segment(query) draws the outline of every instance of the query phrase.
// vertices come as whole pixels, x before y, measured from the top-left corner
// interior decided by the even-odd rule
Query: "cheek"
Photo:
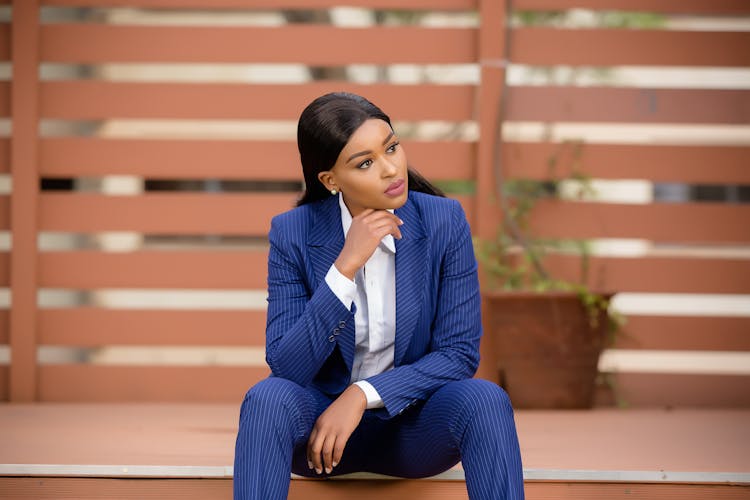
[[[406,154],[403,149],[399,149],[399,151],[397,155],[397,163],[401,166],[406,167],[408,163]]]

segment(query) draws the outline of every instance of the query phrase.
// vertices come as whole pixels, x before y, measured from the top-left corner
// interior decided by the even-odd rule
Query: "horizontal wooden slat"
[[[750,377],[739,375],[700,375],[684,374],[621,373],[613,375],[614,392],[620,402],[632,407],[707,407],[746,408],[750,407]],[[606,398],[601,398],[600,403],[607,403]]]
[[[0,286],[10,286],[10,252],[0,252]]]
[[[266,180],[302,180],[302,173],[296,141],[254,141],[222,140],[200,141],[174,140],[111,139],[79,137],[50,137],[42,140],[40,155],[40,175],[47,177],[64,177],[118,175],[136,175],[154,179],[197,179],[204,178]],[[409,164],[431,180],[457,179],[470,180],[474,178],[475,143],[454,141],[403,141]],[[0,140],[0,161],[3,152]]]
[[[265,327],[266,315],[264,311],[198,310],[123,310],[87,307],[83,308],[41,309],[38,318],[38,345],[68,345],[86,347],[113,345],[160,346],[174,345],[186,346],[265,346]]]
[[[131,366],[63,365],[42,365],[38,367],[39,400],[45,402],[233,402],[239,404],[247,390],[270,373],[269,368],[251,367],[187,367]]]
[[[615,347],[620,349],[689,350],[750,351],[750,317],[685,317],[628,315],[626,324],[616,337]]]
[[[529,10],[556,11],[568,9],[572,7],[600,10],[640,11],[666,13],[737,14],[750,14],[750,8],[744,0],[715,0],[708,2],[701,0],[579,0],[572,2],[568,0],[517,0],[512,4],[516,10]],[[51,6],[90,7],[119,7],[117,6],[184,9],[207,8],[274,8],[301,9],[335,7],[342,5],[341,0],[137,0],[41,0],[41,5]],[[381,9],[430,10],[470,10],[478,8],[478,0],[347,0],[345,5]],[[9,4],[11,0],[2,0],[0,4]]]
[[[106,254],[90,252],[67,252],[58,254],[41,254],[41,280],[45,286],[79,288],[102,286],[147,288],[152,287],[215,287],[219,288],[246,287],[265,288],[265,253],[252,253],[253,266],[247,265],[250,259],[237,255],[227,257],[226,272],[219,272],[218,260],[222,254],[180,254],[156,252],[142,252],[138,254]],[[637,259],[592,257],[589,281],[597,288],[627,292],[717,293],[748,293],[748,261],[674,258],[643,258]],[[65,328],[65,332],[78,332],[76,338],[85,338],[87,342],[141,344],[144,338],[152,338],[155,345],[172,338],[169,334],[149,336],[147,326],[131,327],[133,320],[121,323],[126,330],[142,332],[134,337],[122,335],[118,330],[98,341],[100,333],[109,329],[95,326],[109,317],[126,315],[130,312],[75,312],[71,310],[58,312],[48,326],[69,324],[56,315],[62,315],[73,326]],[[578,261],[575,257],[547,257],[548,269],[557,277],[575,280],[579,278]],[[705,332],[705,341],[717,349],[725,347],[721,335],[728,335],[736,340],[742,320],[724,318],[733,325],[732,330],[724,334],[718,325],[710,328],[712,336]],[[61,333],[44,342],[76,344],[82,340],[64,340],[66,334]],[[230,274],[237,269],[243,269],[242,276],[253,276],[253,280],[233,279]],[[76,321],[93,321],[90,335]],[[157,313],[146,311],[144,322],[156,321]],[[176,321],[183,321],[182,313],[168,313]],[[655,348],[680,348],[668,343]],[[639,338],[644,338],[638,327],[630,330],[639,333]],[[85,264],[86,274],[78,271]],[[224,343],[210,339],[209,344]],[[218,275],[207,278],[201,274]],[[691,338],[701,338],[696,332]],[[206,271],[197,273],[193,269]]]
[[[356,63],[383,64],[408,63],[470,63],[476,61],[477,53],[476,30],[471,28],[374,27],[366,28],[341,28],[322,25],[290,25],[275,27],[222,26],[208,27],[110,25],[90,23],[68,24],[42,24],[41,30],[40,59],[45,62],[89,63],[126,62],[301,63],[312,65],[346,65]]]
[[[64,477],[46,477],[41,480],[37,477],[3,476],[0,480],[0,493],[6,493],[15,500],[59,500],[74,491],[77,498],[118,498],[122,500],[139,500],[150,497],[166,500],[203,500],[207,498],[230,498],[234,492],[231,479],[158,478],[138,479]],[[711,484],[615,482],[551,481],[528,481],[524,485],[525,497],[530,500],[560,498],[605,498],[609,500],[629,500],[633,498],[696,500],[746,500],[749,488],[745,485]],[[379,500],[385,497],[391,499],[468,500],[466,486],[464,481],[380,479],[359,479],[353,480],[322,481],[308,480],[294,480],[290,482],[288,500]]]
[[[732,14],[745,14],[750,13],[750,5],[744,0],[713,0],[709,1],[701,0],[572,0],[514,0],[514,9],[525,10],[558,11],[573,8],[581,8],[599,10],[610,10],[633,11],[669,13]]]
[[[68,232],[133,231],[151,234],[175,235],[181,234],[266,235],[270,227],[270,221],[273,216],[293,208],[299,195],[283,193],[264,193],[248,194],[226,193],[220,194],[166,193],[135,196],[113,196],[85,193],[47,193],[40,196],[40,230]],[[461,202],[469,221],[473,221],[473,198],[469,196],[454,196]]]
[[[9,378],[10,370],[7,365],[0,365],[0,401],[4,402],[9,400],[9,394],[10,396],[9,387]]]
[[[10,139],[6,138],[0,138],[0,173],[10,173]]]
[[[630,204],[562,201],[556,200],[545,200],[539,202],[531,214],[530,223],[533,234],[538,237],[561,238],[640,238],[663,242],[750,242],[750,205],[711,203],[680,203]]]
[[[223,311],[123,310],[95,308],[40,309],[38,328],[38,344],[43,345],[63,345],[93,347],[106,345],[163,346],[169,345],[190,346],[263,346],[265,341],[265,311]],[[692,317],[627,315],[627,322],[616,336],[615,349],[750,351],[750,318],[734,317]],[[0,330],[0,344],[7,343],[7,328]],[[1,311],[0,316],[7,317],[7,311]],[[6,342],[1,340],[5,332]]]
[[[511,53],[510,60],[515,63],[546,66],[563,65],[613,66],[632,65],[739,67],[750,67],[750,32],[725,32],[617,29],[566,29],[531,27],[513,29],[512,34]]]
[[[10,196],[6,195],[0,195],[0,230],[6,230],[10,229]]]
[[[0,312],[0,345],[6,345],[10,343],[9,326],[10,311],[7,309],[2,309]],[[8,285],[3,283],[3,285]]]
[[[607,122],[699,124],[729,124],[744,125],[750,122],[750,90],[736,90],[604,88],[600,87],[509,87],[508,92],[508,103],[506,120],[514,121]]]
[[[142,251],[125,253],[116,252],[81,251],[47,252],[40,254],[38,269],[40,287],[81,289],[94,288],[193,288],[235,289],[266,288],[267,251],[206,251]]]
[[[589,258],[588,283],[595,289],[622,292],[708,293],[750,293],[750,259],[698,258],[672,256],[656,257],[607,257],[593,256]],[[581,259],[576,256],[562,255],[546,255],[544,261],[547,269],[553,277],[577,282],[581,279]]]
[[[197,288],[234,289],[265,288],[267,252],[260,250],[211,252],[187,251],[175,252],[163,251],[144,251],[125,253],[86,251],[45,252],[41,254],[39,264],[39,282],[41,287],[83,289],[94,288]],[[673,257],[645,257],[637,258],[592,256],[589,261],[589,284],[596,289],[623,292],[708,293],[750,293],[750,260]],[[554,277],[578,282],[581,278],[579,257],[563,255],[547,255],[544,260],[545,266]]]
[[[505,142],[502,147],[506,177],[539,179],[566,178],[574,171],[583,172],[593,178],[610,179],[644,179],[660,182],[706,183],[715,184],[750,184],[750,147],[735,146],[675,145],[636,145],[514,142]],[[549,172],[554,163],[554,175]]]
[[[137,196],[111,196],[82,193],[71,194],[61,193],[48,193],[40,196],[40,229],[44,231],[94,232],[101,231],[136,231],[159,234],[207,234],[244,235],[266,235],[269,229],[272,216],[293,208],[298,194],[244,194],[228,193],[220,194],[166,193]]]
[[[137,500],[154,497],[164,500],[203,500],[207,498],[231,498],[233,494],[233,484],[231,478],[145,478],[136,478],[130,479],[98,477],[94,478],[86,477],[26,477],[0,476],[0,495],[17,500],[56,500],[64,498],[118,498],[122,500]],[[306,495],[305,500],[315,500]],[[710,494],[715,495],[714,488]],[[687,500],[688,496],[680,496]]]
[[[447,120],[460,121],[472,119],[474,88],[468,85],[367,85],[319,82],[300,85],[194,84],[109,82],[93,80],[53,81],[41,83],[41,113],[44,118],[71,119],[140,118],[145,119],[214,119],[297,120],[305,106],[318,96],[334,90],[343,90],[365,95],[384,110],[392,110],[392,119],[405,120]]]
[[[5,117],[10,117],[10,88],[11,86],[9,81],[0,81],[0,117],[7,118]]]
[[[10,43],[11,35],[11,25],[8,23],[0,23],[0,61],[10,61],[11,57]]]
[[[42,0],[40,4],[50,6],[74,6],[107,7],[120,6],[158,8],[183,9],[209,8],[214,9],[264,8],[295,9],[313,9],[342,6],[341,0],[199,0]],[[378,9],[434,10],[467,10],[476,8],[478,0],[346,0],[345,5]]]

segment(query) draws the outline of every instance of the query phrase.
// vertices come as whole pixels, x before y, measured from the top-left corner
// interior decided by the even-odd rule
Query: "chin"
[[[401,207],[405,204],[408,199],[408,190],[404,190],[406,191],[400,196],[396,198],[392,198],[388,199],[385,203],[384,209],[396,209]]]

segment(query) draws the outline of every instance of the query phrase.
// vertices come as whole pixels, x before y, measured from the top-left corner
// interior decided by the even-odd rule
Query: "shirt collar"
[[[341,213],[342,226],[345,238],[352,224],[352,217],[346,205],[343,200],[343,195],[340,193],[338,194]],[[381,241],[380,246],[383,250],[386,250],[394,254],[396,253],[395,241],[391,234],[387,234]],[[387,209],[389,213],[394,213],[394,209]]]

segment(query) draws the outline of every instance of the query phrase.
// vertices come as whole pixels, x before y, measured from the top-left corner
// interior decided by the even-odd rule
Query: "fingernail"
[[[399,217],[399,224],[402,225],[404,224],[403,219],[402,221]]]
[[[330,474],[332,470],[332,468],[330,467],[326,467],[326,469],[325,469],[327,474]]]
[[[307,464],[309,469],[313,469],[313,464],[312,462],[308,460]]]
[[[317,474],[321,474],[322,472],[323,471],[319,468],[316,468],[315,470]]]
[[[334,461],[332,464],[332,468],[333,467],[335,468],[338,464],[339,463]]]

